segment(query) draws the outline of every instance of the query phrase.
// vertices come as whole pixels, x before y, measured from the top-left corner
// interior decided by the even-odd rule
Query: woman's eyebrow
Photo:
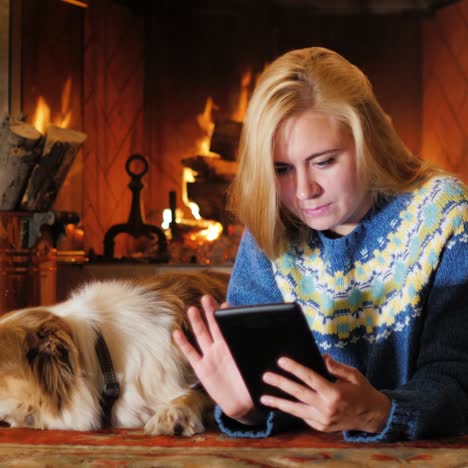
[[[318,153],[313,153],[305,158],[304,160],[307,161],[327,154],[331,154],[340,152],[343,149],[339,148],[332,148],[334,149],[329,149],[317,152]],[[289,163],[284,161],[279,160],[275,160],[273,164],[280,165],[289,165]]]
[[[329,149],[315,153],[313,153],[304,159],[308,160],[328,154],[332,153],[336,153],[340,151],[342,149],[340,148],[332,148],[334,149]]]

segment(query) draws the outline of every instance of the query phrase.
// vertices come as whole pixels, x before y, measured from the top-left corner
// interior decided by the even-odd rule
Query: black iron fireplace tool
[[[104,256],[106,260],[114,258],[114,239],[118,234],[125,233],[137,238],[143,236],[153,240],[156,235],[158,242],[156,252],[151,258],[151,261],[164,263],[168,261],[170,257],[167,246],[167,239],[162,229],[154,225],[144,224],[141,212],[140,193],[144,185],[141,181],[142,177],[147,173],[149,167],[146,159],[137,153],[129,157],[126,163],[126,172],[131,176],[131,181],[128,186],[132,192],[132,198],[130,214],[127,223],[113,225],[106,233],[104,239]],[[132,171],[131,166],[134,161],[139,161],[143,164],[143,168],[140,172],[136,171]]]

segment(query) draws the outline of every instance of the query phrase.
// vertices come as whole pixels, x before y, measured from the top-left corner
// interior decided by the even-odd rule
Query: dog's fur
[[[97,330],[102,334],[109,350],[120,389],[120,396],[112,408],[112,427],[144,427],[147,434],[179,434],[187,436],[204,431],[204,418],[214,406],[204,391],[197,386],[197,379],[185,358],[171,338],[174,328],[190,329],[186,313],[188,306],[199,305],[202,294],[211,294],[220,302],[224,301],[229,275],[210,270],[197,273],[182,273],[162,274],[148,280],[136,281],[103,281],[87,284],[72,294],[69,300],[53,306],[30,308],[10,312],[0,317],[0,419],[13,427],[25,427],[45,429],[94,430],[101,428],[100,398],[104,383],[104,379],[95,349]]]

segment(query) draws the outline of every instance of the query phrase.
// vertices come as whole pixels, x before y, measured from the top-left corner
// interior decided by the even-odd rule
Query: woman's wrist
[[[240,423],[245,425],[254,426],[259,425],[264,423],[266,419],[265,411],[264,411],[254,407],[246,413],[240,417],[232,418]]]
[[[228,417],[242,424],[252,426],[259,425],[265,422],[266,416],[265,411],[255,407],[251,400],[249,405],[236,405],[235,407],[229,408],[221,406],[223,413]]]
[[[385,427],[387,423],[391,410],[392,403],[390,398],[385,394],[381,392],[378,392],[377,397],[377,401],[375,407],[376,408],[371,417],[367,422],[365,432],[374,433],[378,433],[382,431]]]

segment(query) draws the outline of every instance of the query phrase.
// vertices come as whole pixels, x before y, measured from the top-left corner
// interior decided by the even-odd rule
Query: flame
[[[70,124],[72,116],[72,112],[70,109],[71,94],[72,86],[72,80],[70,76],[66,81],[62,91],[61,100],[61,109],[59,114],[54,116],[52,121],[50,107],[43,96],[39,96],[32,120],[33,126],[40,132],[44,134],[48,126],[52,123],[57,126],[64,128],[67,128]]]
[[[33,118],[33,124],[36,129],[44,135],[46,129],[50,122],[50,108],[45,100],[42,96],[39,96]]]
[[[195,177],[197,174],[197,172],[189,168],[185,167],[183,168],[182,183],[182,190],[181,197],[184,204],[191,210],[193,217],[197,220],[201,220],[200,211],[198,205],[194,202],[188,199],[187,188],[187,183],[191,183],[195,182]]]
[[[162,213],[163,220],[161,224],[161,226],[164,230],[168,230],[172,221],[172,214],[171,209],[167,208],[163,210],[163,215]],[[182,221],[182,210],[176,208],[175,219],[176,217],[175,222],[177,223],[181,223]]]
[[[231,117],[232,120],[238,122],[243,122],[245,117],[246,112],[249,100],[249,90],[252,80],[252,72],[249,68],[242,76],[241,81],[241,89],[238,102],[237,107],[232,114]]]
[[[196,220],[184,219],[179,216],[180,214],[178,209],[176,212],[176,223],[184,224],[185,226],[189,226],[193,229],[188,235],[188,240],[197,244],[200,245],[206,242],[206,241],[211,242],[219,238],[223,231],[223,225],[217,221],[200,218]],[[169,208],[163,210],[163,221],[160,226],[166,231],[170,230],[170,225],[172,221],[172,214]]]
[[[161,224],[161,226],[163,229],[164,230],[168,230],[172,221],[172,214],[171,210],[167,208],[168,209],[164,209],[162,214],[163,220]]]
[[[199,155],[210,156],[216,156],[215,153],[210,152],[210,147],[211,139],[214,129],[215,124],[212,118],[213,109],[217,108],[212,98],[208,97],[206,101],[203,113],[197,115],[197,121],[200,128],[203,132],[203,136],[197,140],[196,144],[197,148],[197,152]]]
[[[193,228],[188,236],[188,240],[201,246],[204,242],[211,242],[217,239],[222,234],[223,230],[222,224],[214,220],[203,219],[200,214],[199,206],[194,202],[188,199],[187,187],[187,183],[194,182],[197,172],[184,166],[182,180],[182,190],[181,197],[184,205],[190,208],[192,215],[194,219],[183,219],[180,215],[179,210],[176,210],[176,222]],[[163,220],[161,225],[164,230],[168,230],[172,221],[172,214],[170,209],[163,209]]]
[[[189,240],[198,244],[202,244],[206,242],[212,242],[217,239],[222,233],[223,229],[222,224],[218,222],[213,220],[202,220],[200,225],[201,229],[199,231],[195,231],[189,234]]]

